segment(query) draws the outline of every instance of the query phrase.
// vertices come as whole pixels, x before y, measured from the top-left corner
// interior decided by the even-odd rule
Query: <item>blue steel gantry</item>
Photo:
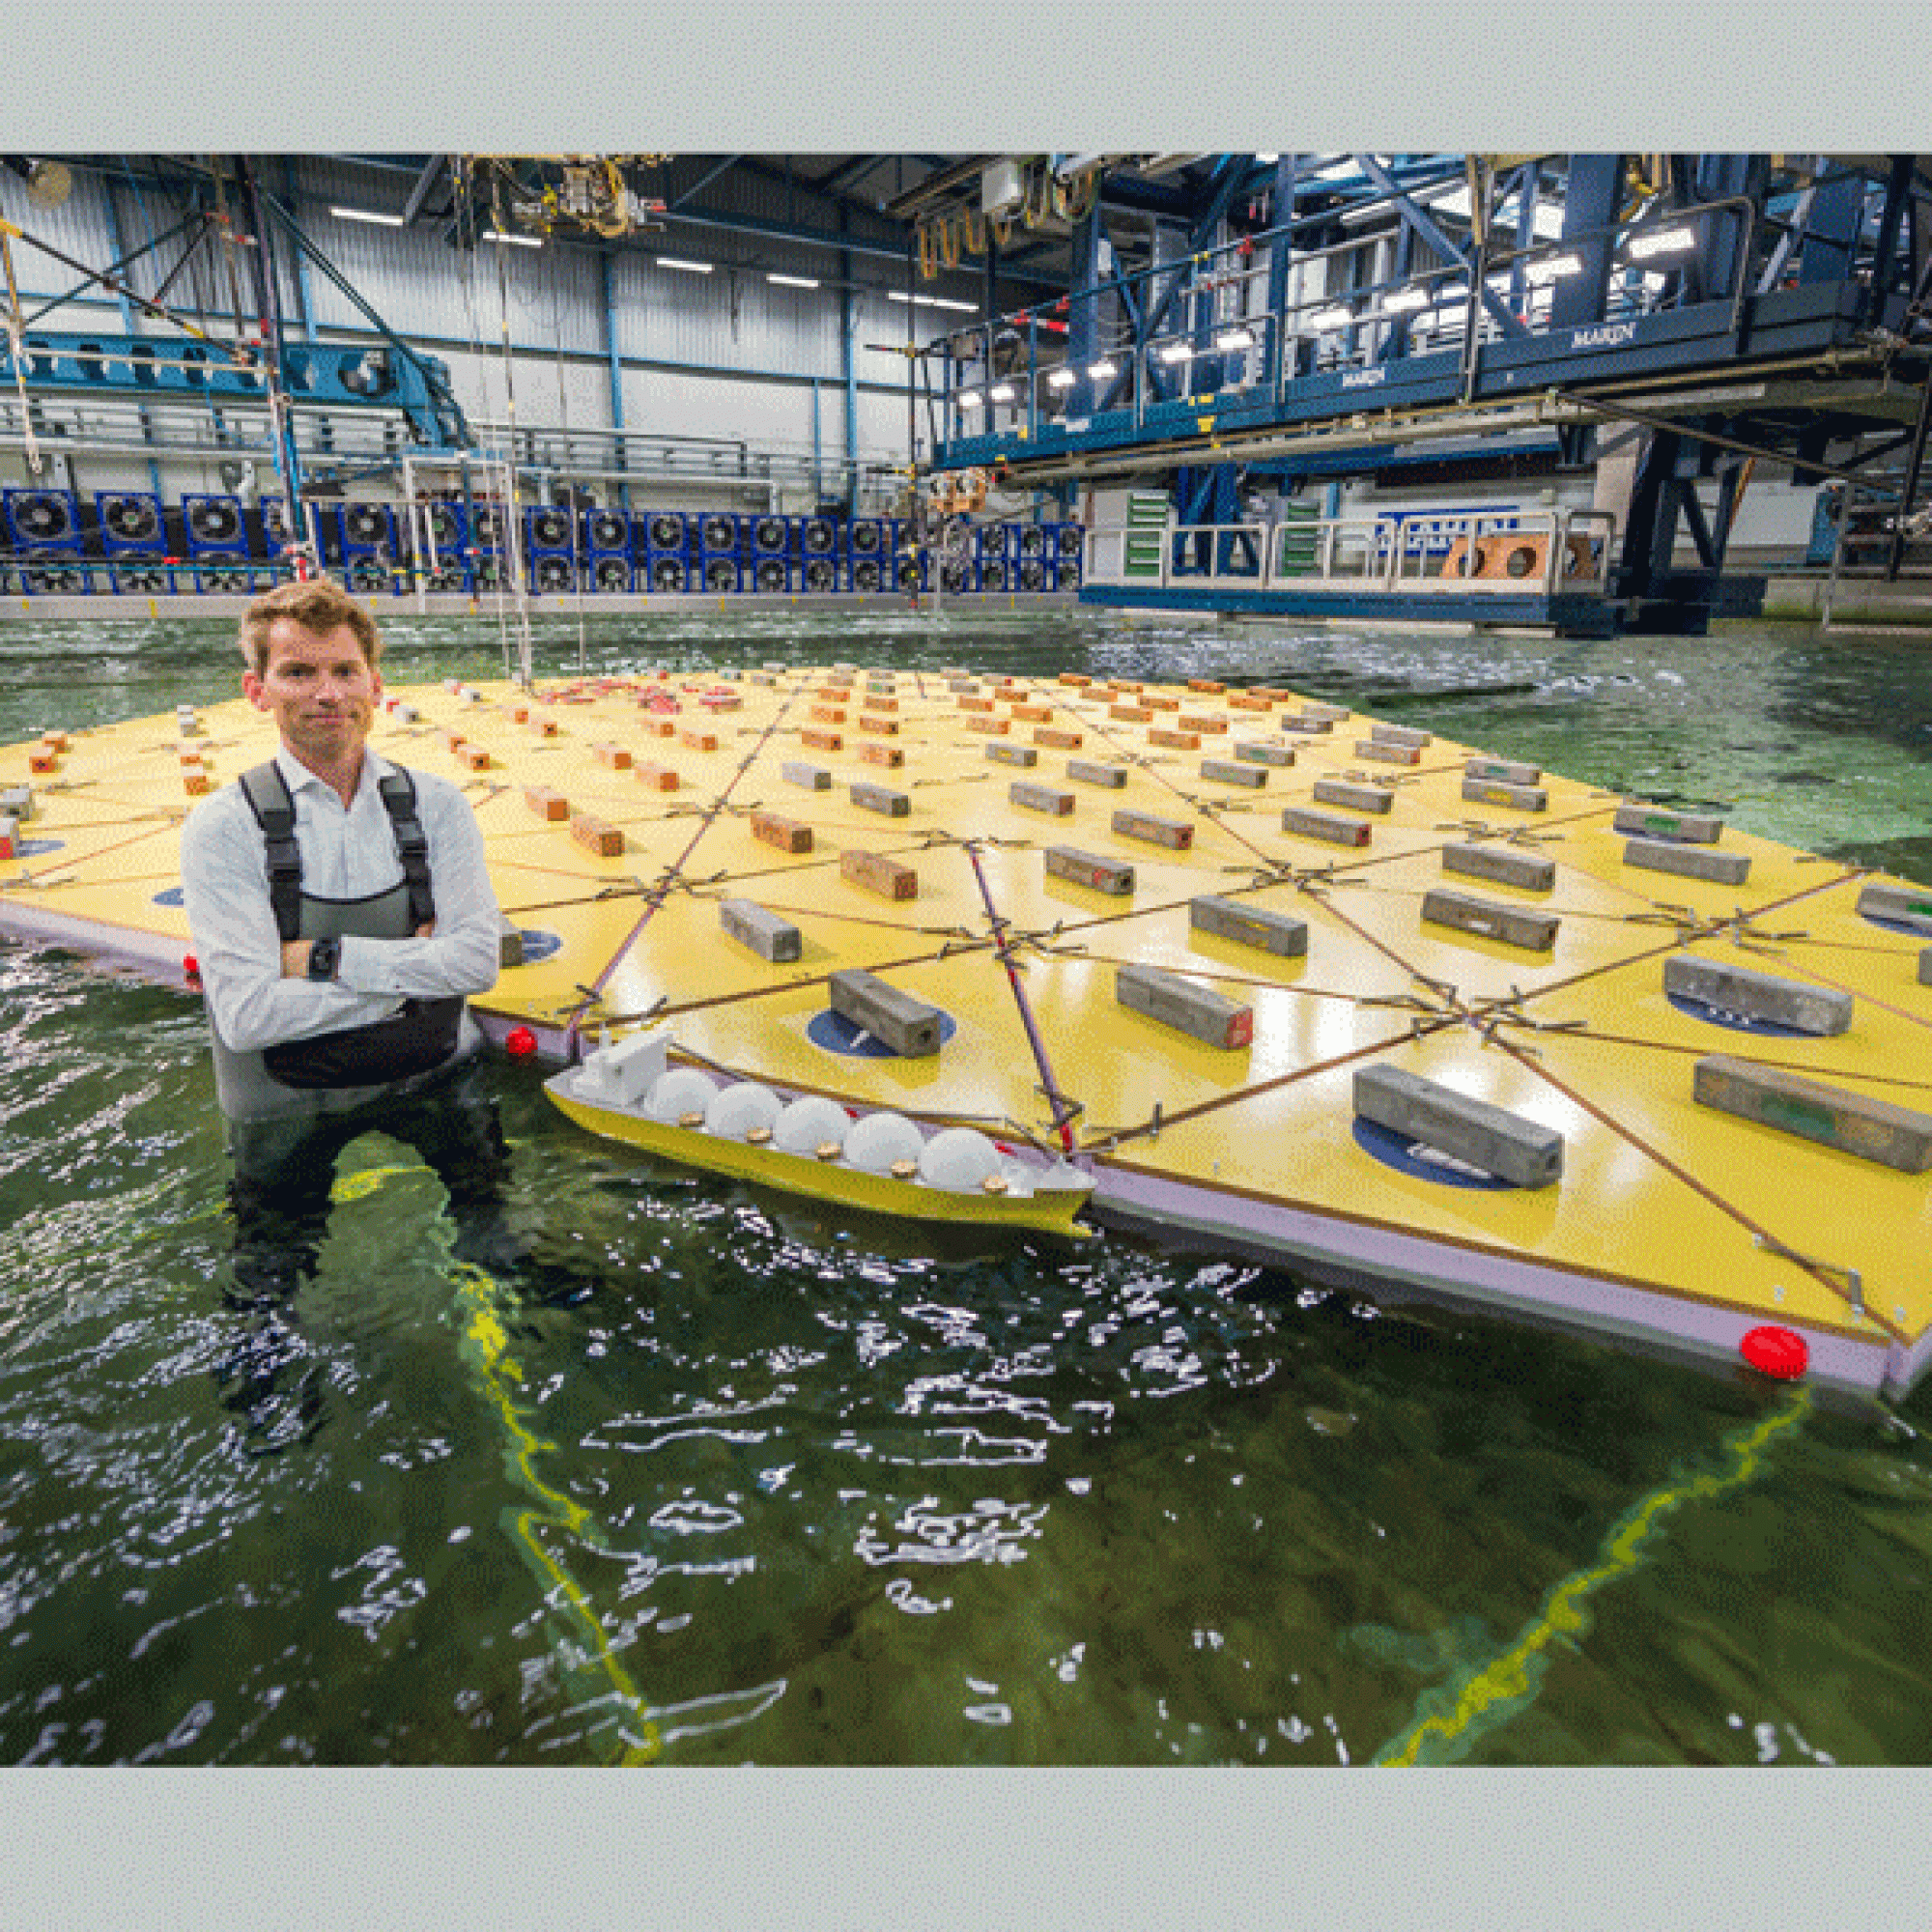
[[[1582,629],[1701,630],[1719,603],[1727,533],[1752,460],[1790,464],[1801,482],[1832,477],[1894,491],[1909,513],[1925,445],[1932,342],[1932,156],[1197,156],[1159,186],[1088,156],[1099,187],[1072,233],[1066,296],[938,337],[921,353],[932,469],[984,469],[1012,488],[1120,480],[1168,491],[1174,533],[1156,581],[1086,581],[1086,601],[1314,613],[1459,614],[1486,533],[1430,546],[1434,567],[1409,571],[1384,528],[1349,582],[1273,565],[1267,542],[1201,547],[1201,531],[1244,529],[1242,497],[1267,478],[1291,497],[1310,479],[1449,463],[1458,476],[1499,475],[1533,451],[1553,470],[1598,475],[1590,530],[1553,524],[1520,574],[1507,618]],[[1604,439],[1634,430],[1634,460],[1600,468]],[[1188,569],[1193,554],[1228,555],[1227,568]],[[1698,480],[1718,482],[1715,515],[1698,498]],[[1680,530],[1695,554],[1689,569],[1674,560]]]

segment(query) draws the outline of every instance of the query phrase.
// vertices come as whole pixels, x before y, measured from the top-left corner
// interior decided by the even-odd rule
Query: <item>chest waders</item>
[[[230,1122],[287,1120],[342,1112],[375,1098],[394,1085],[441,1068],[467,1045],[462,996],[406,1000],[400,1011],[383,1021],[243,1052],[229,1047],[211,1025],[218,1101]],[[404,877],[384,892],[351,900],[322,897],[302,891],[294,804],[278,767],[272,760],[243,774],[238,781],[265,836],[270,906],[281,941],[347,936],[403,940],[436,918],[425,836],[417,816],[415,785],[408,773],[400,770],[378,780],[379,794],[389,816]]]

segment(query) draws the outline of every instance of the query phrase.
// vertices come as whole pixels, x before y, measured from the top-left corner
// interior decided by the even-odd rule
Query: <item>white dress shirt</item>
[[[500,917],[474,811],[451,781],[412,768],[437,910],[434,936],[394,941],[344,936],[334,982],[282,978],[281,941],[270,901],[265,836],[239,782],[226,784],[198,804],[184,826],[181,856],[185,903],[211,1019],[222,1041],[240,1053],[381,1020],[399,1010],[402,999],[480,994],[494,986],[498,973]],[[403,877],[392,823],[376,785],[395,765],[365,749],[358,790],[348,810],[332,787],[282,748],[275,758],[293,800],[304,892],[322,897],[353,900],[388,891]]]

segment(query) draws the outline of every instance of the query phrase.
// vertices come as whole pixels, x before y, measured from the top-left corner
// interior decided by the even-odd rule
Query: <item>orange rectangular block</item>
[[[907,900],[915,898],[918,893],[918,875],[914,870],[883,855],[849,848],[840,854],[840,872],[842,878],[891,899]]]
[[[759,811],[751,815],[751,829],[755,838],[787,853],[810,853],[812,849],[812,830],[810,826],[771,812]]]
[[[895,697],[885,697],[874,694],[867,696],[867,703],[869,710],[874,713],[896,714],[899,710],[898,700]]]
[[[850,686],[831,686],[820,688],[817,694],[820,697],[830,702],[844,703],[850,700],[852,694]]]
[[[70,735],[66,730],[51,729],[42,733],[41,744],[57,753],[65,753],[70,747]]]
[[[475,771],[490,769],[492,762],[490,754],[483,747],[465,744],[456,753],[458,759],[466,768]]]
[[[1039,746],[1070,750],[1081,749],[1085,738],[1081,732],[1059,727],[1041,726],[1033,733],[1033,742]]]
[[[529,787],[525,793],[526,807],[539,817],[549,821],[562,821],[570,816],[568,802],[561,794],[552,789],[541,787]]]
[[[183,750],[179,754],[179,761],[183,771],[205,769],[204,755],[198,751]]]
[[[1123,722],[1146,723],[1150,721],[1153,715],[1151,710],[1138,706],[1124,705],[1113,705],[1109,711],[1109,718]]]
[[[655,716],[640,721],[639,728],[646,735],[666,739],[675,736],[677,726],[670,717]]]
[[[204,795],[212,790],[213,782],[207,772],[190,772],[184,774],[184,787],[185,795],[194,796]]]
[[[690,749],[706,753],[717,751],[719,741],[716,734],[695,727],[686,727],[678,733],[680,743]]]
[[[975,717],[963,721],[965,727],[970,730],[1006,736],[1009,730],[1009,722],[1003,718],[984,718]]]
[[[453,728],[445,728],[440,735],[447,750],[453,753],[459,751],[467,741],[466,734]]]
[[[902,768],[905,762],[905,753],[903,748],[878,743],[867,742],[858,747],[859,754],[863,761],[895,769]]]
[[[1227,720],[1217,717],[1184,714],[1178,714],[1175,722],[1178,728],[1205,734],[1213,734],[1225,732],[1227,728]]]
[[[546,738],[557,735],[559,729],[556,720],[533,712],[526,722],[529,730],[535,735]]]
[[[611,769],[621,770],[631,768],[633,761],[632,753],[628,748],[606,742],[593,745],[592,750],[597,762]]]
[[[1009,715],[1015,719],[1040,723],[1049,722],[1054,715],[1051,707],[1029,704],[1016,704]]]
[[[29,750],[29,771],[38,774],[50,774],[57,771],[59,762],[58,754],[50,749],[43,747],[34,747]]]
[[[1225,685],[1219,682],[1202,679],[1189,679],[1186,687],[1193,692],[1212,694],[1222,693],[1225,689]]]
[[[833,752],[841,751],[843,742],[842,736],[836,732],[809,728],[801,731],[801,741],[804,745],[816,749]]]
[[[963,711],[980,714],[990,714],[994,709],[994,699],[987,697],[962,696],[958,700],[958,708]]]
[[[1201,737],[1195,732],[1154,727],[1148,731],[1149,744],[1159,747],[1186,751],[1199,750]]]
[[[1179,699],[1152,693],[1142,693],[1142,703],[1151,709],[1171,712],[1178,712],[1179,708]]]
[[[857,723],[860,730],[879,735],[896,735],[900,728],[899,721],[894,718],[881,717],[862,712]]]
[[[1141,694],[1145,688],[1143,682],[1118,679],[1110,680],[1107,688],[1116,693],[1128,694]]]
[[[1231,708],[1253,712],[1266,713],[1272,709],[1272,700],[1268,697],[1251,694],[1247,695],[1232,695],[1227,701]]]
[[[531,707],[526,703],[512,705],[509,709],[509,714],[514,723],[527,724],[531,717]]]
[[[813,721],[821,724],[841,724],[845,723],[847,715],[844,708],[827,704],[820,704],[811,706],[809,714]]]
[[[625,849],[625,836],[621,830],[588,814],[578,814],[571,819],[571,836],[598,856],[611,857],[622,855]]]
[[[1057,681],[1060,685],[1083,690],[1093,684],[1093,680],[1088,676],[1080,673],[1064,672],[1058,675]]]
[[[646,787],[668,792],[679,789],[679,775],[671,768],[653,763],[640,763],[635,766],[635,775],[638,781]]]

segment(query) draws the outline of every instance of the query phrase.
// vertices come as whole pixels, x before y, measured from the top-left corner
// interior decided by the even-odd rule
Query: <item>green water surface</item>
[[[499,1280],[453,1266],[440,1189],[405,1148],[371,1137],[350,1150],[322,1273],[282,1321],[223,1305],[225,1156],[198,1005],[59,952],[0,944],[0,1763],[706,1764],[1923,1764],[1932,1756],[1932,1391],[1865,1408],[1477,1318],[1316,1290],[1290,1275],[1111,1235],[1084,1248],[927,1234],[655,1166],[581,1133],[543,1100],[535,1069],[492,1066],[516,1158],[512,1211],[540,1265]],[[1932,882],[1932,641],[1728,625],[1709,639],[1591,642],[1002,614],[914,615],[888,604],[877,617],[779,611],[536,624],[538,668],[556,673],[790,661],[1282,683],[1679,809],[1717,808],[1744,829]],[[0,627],[0,742],[233,696],[240,663],[223,623]],[[386,617],[391,681],[502,674],[497,623]]]

